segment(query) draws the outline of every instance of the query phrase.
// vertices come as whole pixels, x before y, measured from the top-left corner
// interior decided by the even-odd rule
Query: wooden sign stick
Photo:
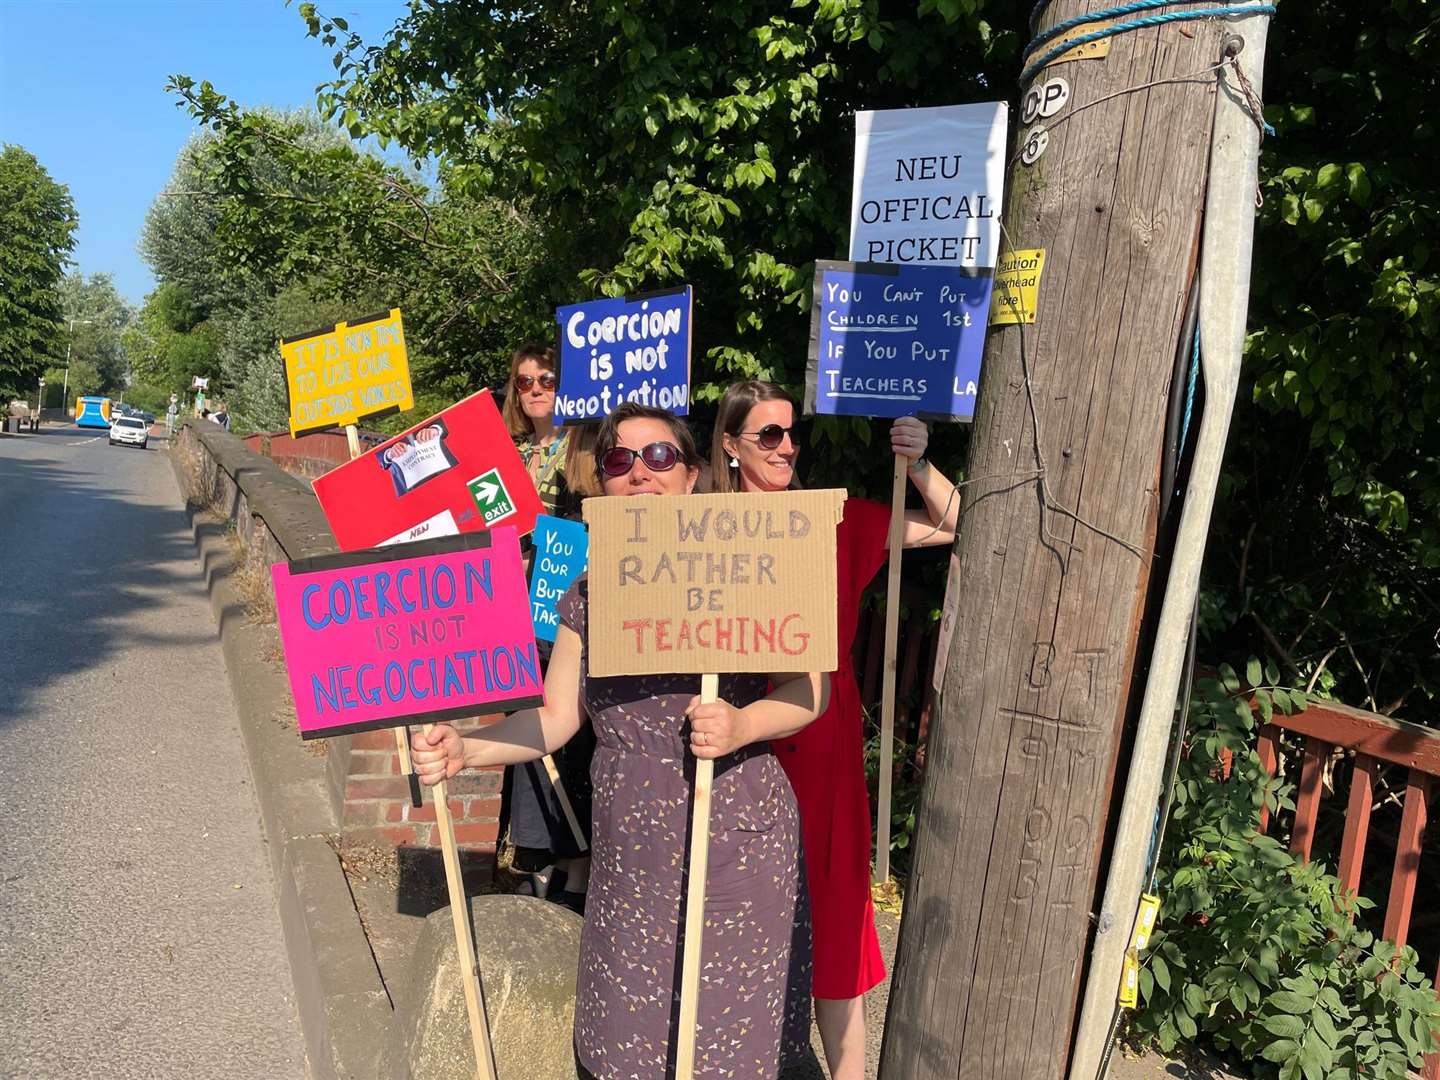
[[[714,764],[712,759],[696,759],[694,799],[689,858],[689,879],[684,918],[685,942],[682,960],[680,1011],[677,1031],[676,1080],[692,1080],[696,1045],[699,983],[702,959],[701,949],[704,923],[704,910],[710,834],[709,823]],[[700,700],[703,705],[718,700],[718,674],[703,674],[701,684]]]
[[[452,821],[449,812],[447,786],[443,780],[433,786],[437,828],[440,834],[444,866],[462,984],[477,1067],[477,1076],[482,1080],[498,1080],[486,1015],[477,959],[469,919],[469,914]],[[427,724],[423,729],[428,733],[435,725]]]
[[[393,729],[402,774],[406,776],[409,783],[412,805],[418,809],[423,803],[419,781],[410,758],[409,742],[410,732],[408,727],[398,727]],[[362,455],[357,425],[350,424],[344,426],[350,456],[352,460]]]
[[[876,825],[876,844],[873,881],[881,885],[888,881],[889,871],[893,760],[893,745],[898,643],[899,601],[904,529],[905,489],[909,460],[902,455],[895,454],[891,512],[889,527],[889,556],[886,603],[879,768]]]
[[[546,753],[541,760],[559,801],[563,813],[581,853],[588,851],[588,845],[568,797],[552,755]]]

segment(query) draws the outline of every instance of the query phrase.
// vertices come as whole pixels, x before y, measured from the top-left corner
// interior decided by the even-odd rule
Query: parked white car
[[[109,445],[113,446],[119,443],[138,446],[143,449],[147,448],[149,426],[141,419],[137,417],[124,416],[116,419],[112,424],[109,431]]]

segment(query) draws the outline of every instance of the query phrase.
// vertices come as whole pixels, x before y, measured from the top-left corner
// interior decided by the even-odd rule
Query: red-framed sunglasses
[[[776,424],[767,424],[757,431],[753,432],[739,432],[738,435],[745,437],[753,437],[761,448],[767,450],[777,449],[788,434],[793,445],[799,445],[799,430],[796,426],[786,427]]]
[[[517,390],[522,393],[529,392],[537,381],[537,377],[526,374],[514,376],[513,381]],[[558,384],[558,379],[555,373],[546,371],[539,374],[538,379],[540,387],[544,390],[551,391],[555,390]]]
[[[612,447],[600,457],[600,467],[604,475],[612,477],[626,476],[632,469],[637,457],[653,472],[667,472],[675,467],[681,456],[679,448],[672,443],[660,441],[649,444],[638,451],[622,446]]]

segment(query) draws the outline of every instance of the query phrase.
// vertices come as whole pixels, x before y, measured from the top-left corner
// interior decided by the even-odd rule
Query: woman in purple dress
[[[588,585],[582,576],[560,602],[561,623],[545,680],[547,705],[511,716],[466,738],[444,724],[414,737],[414,763],[422,780],[432,784],[467,767],[523,763],[565,744],[588,716],[598,741],[593,760],[593,858],[577,985],[575,1047],[582,1074],[600,1080],[663,1077],[673,1068],[687,851],[694,757],[715,760],[695,1069],[697,1078],[767,1080],[804,1054],[808,1042],[810,978],[809,923],[800,858],[799,822],[794,796],[768,741],[798,732],[824,709],[829,678],[818,673],[722,676],[719,702],[699,704],[697,675],[590,678],[587,672]],[[606,419],[597,435],[596,460],[606,495],[688,494],[694,489],[700,458],[691,435],[680,419],[660,410],[625,403]]]

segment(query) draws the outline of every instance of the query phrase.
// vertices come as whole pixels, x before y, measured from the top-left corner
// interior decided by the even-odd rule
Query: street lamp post
[[[64,378],[62,389],[62,410],[66,409],[68,400],[68,376],[71,357],[71,350],[73,342],[73,331],[76,323],[89,324],[96,320],[90,319],[78,319],[71,317],[67,339],[67,351]]]
[[[45,381],[43,374],[38,380],[37,407],[34,424],[31,430],[39,430],[40,421],[43,411],[43,404]]]

